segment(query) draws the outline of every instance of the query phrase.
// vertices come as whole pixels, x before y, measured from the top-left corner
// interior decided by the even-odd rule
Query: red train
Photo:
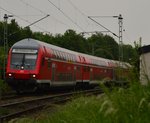
[[[39,88],[45,88],[60,86],[65,86],[86,85],[90,85],[97,84],[98,81],[101,80],[105,78],[109,78],[110,80],[114,80],[117,78],[116,69],[118,66],[118,61],[111,60],[97,57],[76,52],[72,51],[62,48],[49,44],[36,40],[32,39],[28,38],[30,39],[24,39],[18,42],[13,45],[9,52],[6,70],[6,81],[11,87],[17,91],[32,90]],[[125,64],[120,66],[126,71],[130,65],[128,63],[124,63]]]

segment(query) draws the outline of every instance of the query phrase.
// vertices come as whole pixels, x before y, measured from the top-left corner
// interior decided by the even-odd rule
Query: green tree
[[[67,30],[62,37],[62,40],[60,40],[61,44],[61,46],[63,46],[65,48],[75,51],[85,53],[87,53],[86,46],[85,48],[86,40],[82,35],[76,33],[75,31],[71,30]]]
[[[90,47],[92,47],[88,49],[92,50],[89,52],[91,52],[90,54],[101,57],[105,58],[114,59],[118,59],[118,45],[115,40],[111,37],[107,35],[103,35],[102,33],[96,33],[98,34],[93,34],[92,36],[88,38],[89,44]]]
[[[12,19],[10,24],[8,24],[8,44],[10,48],[14,43],[15,43],[20,40],[21,40],[21,28],[15,20],[14,18],[13,21]]]

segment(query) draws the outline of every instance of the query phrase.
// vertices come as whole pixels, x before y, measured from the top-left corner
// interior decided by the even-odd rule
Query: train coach
[[[62,48],[49,44],[33,39],[29,38],[28,39],[24,39],[14,44],[11,48],[9,52],[6,70],[6,81],[12,88],[18,92],[29,90],[35,90],[38,88],[43,88],[68,86],[85,85],[92,85],[97,84],[98,81],[103,79],[106,78],[111,80],[115,80],[117,77],[116,70],[115,70],[118,66],[119,62],[117,61],[106,59],[85,54],[76,52]],[[121,66],[123,70],[127,71],[128,67],[131,66],[127,63],[123,63],[125,64]]]

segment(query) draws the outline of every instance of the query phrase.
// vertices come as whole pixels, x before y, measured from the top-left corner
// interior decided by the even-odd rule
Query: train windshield
[[[18,69],[31,70],[35,69],[37,56],[37,50],[36,50],[33,52],[29,52],[29,50],[20,50],[20,53],[19,50],[14,50],[13,48],[11,59],[11,68],[16,69]]]

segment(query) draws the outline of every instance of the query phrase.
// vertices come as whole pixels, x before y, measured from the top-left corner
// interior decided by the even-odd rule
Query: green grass
[[[132,83],[131,87],[127,89],[117,88],[112,91],[110,91],[105,88],[104,87],[105,93],[105,95],[89,97],[84,97],[82,96],[70,102],[63,106],[56,106],[58,110],[54,113],[41,113],[38,117],[32,118],[28,118],[16,120],[16,122],[20,123],[20,122],[24,123],[28,122],[33,123],[149,123],[150,121],[150,86],[144,87],[137,83]]]

